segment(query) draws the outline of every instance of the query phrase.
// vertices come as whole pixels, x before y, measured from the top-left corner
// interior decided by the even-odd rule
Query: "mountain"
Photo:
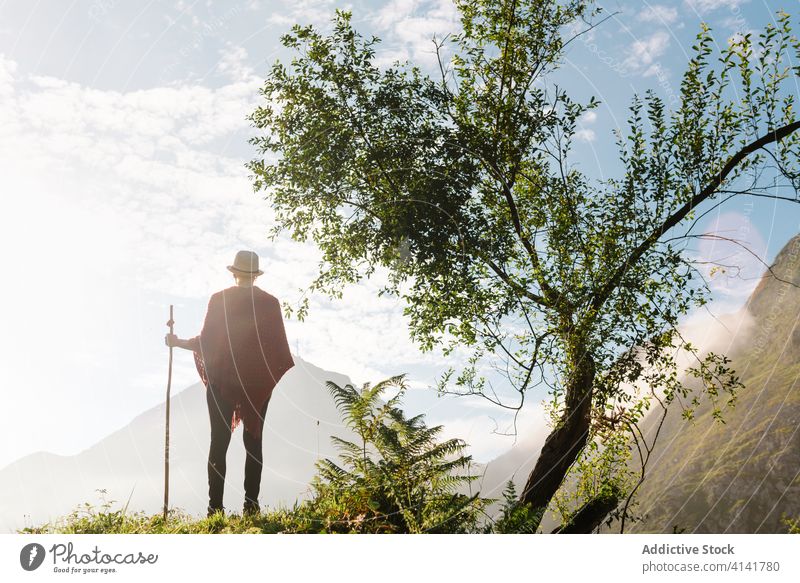
[[[632,525],[631,532],[770,533],[788,532],[782,517],[800,518],[800,324],[800,238],[800,234],[786,243],[740,313],[728,318],[729,322],[746,323],[730,328],[728,355],[745,388],[740,391],[734,408],[723,408],[724,424],[712,421],[712,407],[705,401],[692,423],[682,419],[676,406],[667,415],[647,478],[637,495],[636,514],[644,515],[644,519]]]
[[[98,506],[102,501],[97,489],[106,489],[105,499],[117,501],[112,507],[119,508],[130,499],[129,509],[158,513],[163,506],[164,436],[165,409],[163,403],[137,416],[126,426],[79,454],[63,456],[42,452],[27,456],[0,470],[0,531],[7,532],[63,517],[87,501]],[[275,389],[268,410],[264,433],[264,462],[260,502],[269,507],[288,506],[305,497],[318,457],[336,458],[336,451],[331,444],[331,435],[353,440],[353,433],[346,428],[325,383],[330,379],[341,386],[350,382],[346,376],[322,370],[296,357],[296,366],[287,373]],[[174,395],[171,400],[170,445],[170,506],[204,517],[208,501],[206,463],[210,437],[208,414],[203,385],[198,383]],[[241,425],[235,431],[229,450],[224,505],[232,511],[240,512],[243,501],[244,450],[241,437],[243,429]]]

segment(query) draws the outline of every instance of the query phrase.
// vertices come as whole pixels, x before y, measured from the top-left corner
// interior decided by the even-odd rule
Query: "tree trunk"
[[[616,509],[620,501],[619,495],[616,492],[592,499],[573,515],[568,524],[553,530],[551,534],[588,534],[593,532],[612,511]]]
[[[595,372],[594,363],[590,355],[583,353],[574,363],[572,376],[568,381],[566,389],[566,407],[558,425],[547,438],[534,468],[520,497],[520,501],[541,509],[543,513],[562,482],[568,470],[586,444],[589,428],[592,403],[592,388]]]

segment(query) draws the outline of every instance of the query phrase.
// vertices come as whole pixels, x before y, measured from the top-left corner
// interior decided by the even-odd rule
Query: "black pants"
[[[209,388],[206,393],[210,422],[211,436],[208,460],[209,512],[223,509],[223,499],[226,470],[226,456],[232,435],[231,426],[233,412],[232,408],[218,398],[213,390]],[[246,452],[246,457],[244,477],[245,506],[258,506],[258,499],[263,465],[262,446],[262,431],[256,438],[245,430],[243,434],[243,441]],[[262,419],[264,419],[269,401],[268,399],[260,413]]]

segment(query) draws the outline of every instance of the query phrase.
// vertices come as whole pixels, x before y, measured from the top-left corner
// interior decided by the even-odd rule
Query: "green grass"
[[[783,517],[782,521],[788,528],[788,534],[800,534],[800,517],[794,518]]]
[[[125,509],[112,510],[108,505],[97,508],[87,503],[67,516],[53,522],[38,526],[25,528],[17,532],[25,534],[268,534],[295,531],[292,510],[275,510],[256,515],[241,516],[237,514],[225,515],[220,513],[208,518],[201,518],[190,515],[180,510],[171,510],[165,523],[162,514],[150,515],[143,512],[129,512]]]
[[[82,507],[53,522],[17,530],[21,534],[274,534],[362,532],[362,529],[348,527],[350,521],[331,521],[330,516],[320,519],[306,502],[289,509],[266,510],[256,515],[225,514],[219,513],[207,518],[192,516],[180,510],[170,510],[166,523],[162,514],[149,515],[143,512],[129,512],[125,509],[112,510],[107,503],[99,508],[86,503]]]

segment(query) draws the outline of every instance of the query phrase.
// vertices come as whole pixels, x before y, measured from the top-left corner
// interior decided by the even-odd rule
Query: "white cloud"
[[[377,67],[385,68],[390,66],[397,62],[403,63],[409,59],[410,55],[408,50],[404,48],[396,48],[392,49],[386,50],[377,49],[375,55],[373,62]]]
[[[433,46],[432,40],[435,34],[442,29],[442,25],[447,25],[447,22],[443,21],[431,20],[424,17],[417,17],[415,18],[408,18],[396,23],[393,29],[395,34],[399,40],[415,48],[416,52],[432,50]]]
[[[16,63],[6,58],[0,53],[0,96],[8,95],[13,89],[13,83],[14,77],[17,67]]]
[[[588,142],[586,143],[595,141],[596,137],[595,133],[592,129],[584,128],[585,129],[580,129],[575,132],[575,136],[579,141]]]
[[[714,11],[721,8],[726,8],[730,10],[737,9],[749,0],[683,0],[686,6],[700,14],[703,14]]]
[[[676,8],[667,6],[654,4],[655,5],[648,5],[638,14],[637,19],[641,21],[662,24],[672,24],[678,19],[678,12]]]
[[[231,81],[238,82],[252,80],[255,76],[254,71],[251,66],[247,63],[248,57],[247,51],[243,46],[239,46],[228,43],[223,51],[221,51],[221,58],[217,66],[219,72],[228,77]]]
[[[271,1],[270,5],[271,13],[267,21],[286,27],[296,24],[304,25],[313,25],[325,28],[334,17],[336,8],[346,10],[350,9],[350,4],[340,5],[331,0],[281,0],[277,8]],[[357,22],[357,15],[352,19]]]
[[[759,31],[749,27],[749,23],[740,18],[733,17],[724,19],[722,23],[724,27],[733,32],[734,34],[729,37],[729,41],[734,40],[741,41],[745,34],[751,34],[752,39],[758,36]]]
[[[646,76],[653,75],[655,71],[652,66],[655,62],[657,58],[664,54],[669,45],[669,36],[667,32],[661,31],[657,31],[648,37],[640,40],[636,40],[630,47],[628,51],[628,55],[624,63],[625,68],[632,71],[642,73]]]
[[[391,0],[374,15],[370,19],[378,31],[390,30],[397,23],[411,17],[414,12],[421,2],[418,0]]]
[[[406,55],[422,66],[431,66],[437,63],[433,38],[441,39],[446,35],[460,31],[460,16],[452,0],[393,0],[368,18],[382,35],[382,48],[388,55],[381,57],[381,64],[387,64],[398,58],[394,55]],[[443,60],[447,62],[447,45],[442,52]]]

